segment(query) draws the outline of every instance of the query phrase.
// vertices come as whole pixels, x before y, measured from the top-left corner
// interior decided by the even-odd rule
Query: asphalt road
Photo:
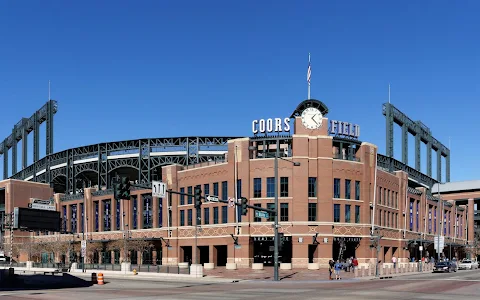
[[[204,299],[212,300],[221,299],[231,300],[240,299],[259,299],[263,300],[272,299],[303,299],[328,299],[332,300],[343,299],[353,300],[398,299],[446,299],[451,300],[480,299],[480,270],[441,274],[423,274],[397,277],[392,279],[329,281],[290,281],[282,282],[260,281],[246,281],[235,283],[166,282],[138,280],[112,279],[103,286],[96,285],[89,287],[71,289],[0,291],[0,299],[100,299],[104,300],[113,299],[169,299],[173,300]]]

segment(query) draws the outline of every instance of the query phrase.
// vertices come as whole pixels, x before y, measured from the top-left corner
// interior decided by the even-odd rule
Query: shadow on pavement
[[[62,273],[59,275],[43,275],[37,274],[33,275],[21,274],[14,274],[14,275],[4,279],[0,284],[0,291],[32,290],[60,289],[67,288],[75,288],[88,287],[93,285],[92,281],[88,281],[71,275],[67,273]]]

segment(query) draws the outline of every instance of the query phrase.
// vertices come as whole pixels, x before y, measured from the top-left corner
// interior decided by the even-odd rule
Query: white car
[[[477,261],[467,260],[469,259],[463,259],[458,265],[458,269],[461,270],[467,270],[478,269],[479,265]]]

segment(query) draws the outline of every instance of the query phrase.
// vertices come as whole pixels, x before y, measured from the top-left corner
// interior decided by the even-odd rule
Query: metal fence
[[[190,274],[190,269],[188,268],[180,268],[179,266],[157,265],[146,265],[132,264],[130,267],[130,271],[133,271],[134,269],[138,272],[144,272],[159,273],[180,274]]]
[[[8,268],[9,267],[15,267],[24,268],[26,267],[26,263],[16,262],[12,262],[10,265],[10,262],[0,262],[0,267]]]
[[[88,270],[96,270],[121,271],[121,265],[119,264],[85,264],[85,269]],[[79,269],[83,269],[83,264],[79,262],[78,267]]]

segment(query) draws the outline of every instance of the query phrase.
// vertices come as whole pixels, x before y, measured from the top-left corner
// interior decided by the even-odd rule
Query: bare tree
[[[90,262],[93,262],[94,253],[100,253],[102,252],[104,248],[103,243],[99,242],[87,242],[86,255],[86,259],[87,257]]]
[[[117,250],[123,252],[123,262],[127,262],[130,261],[128,252],[133,251],[138,251],[142,253],[148,251],[151,247],[152,249],[153,245],[147,241],[141,240],[124,239],[120,240],[117,240],[109,242],[107,249],[111,251]]]
[[[56,262],[57,263],[59,262],[57,258],[68,253],[69,248],[69,244],[68,242],[59,240],[54,240],[56,241],[49,242],[45,244],[45,250],[47,250],[47,252],[54,253]]]

